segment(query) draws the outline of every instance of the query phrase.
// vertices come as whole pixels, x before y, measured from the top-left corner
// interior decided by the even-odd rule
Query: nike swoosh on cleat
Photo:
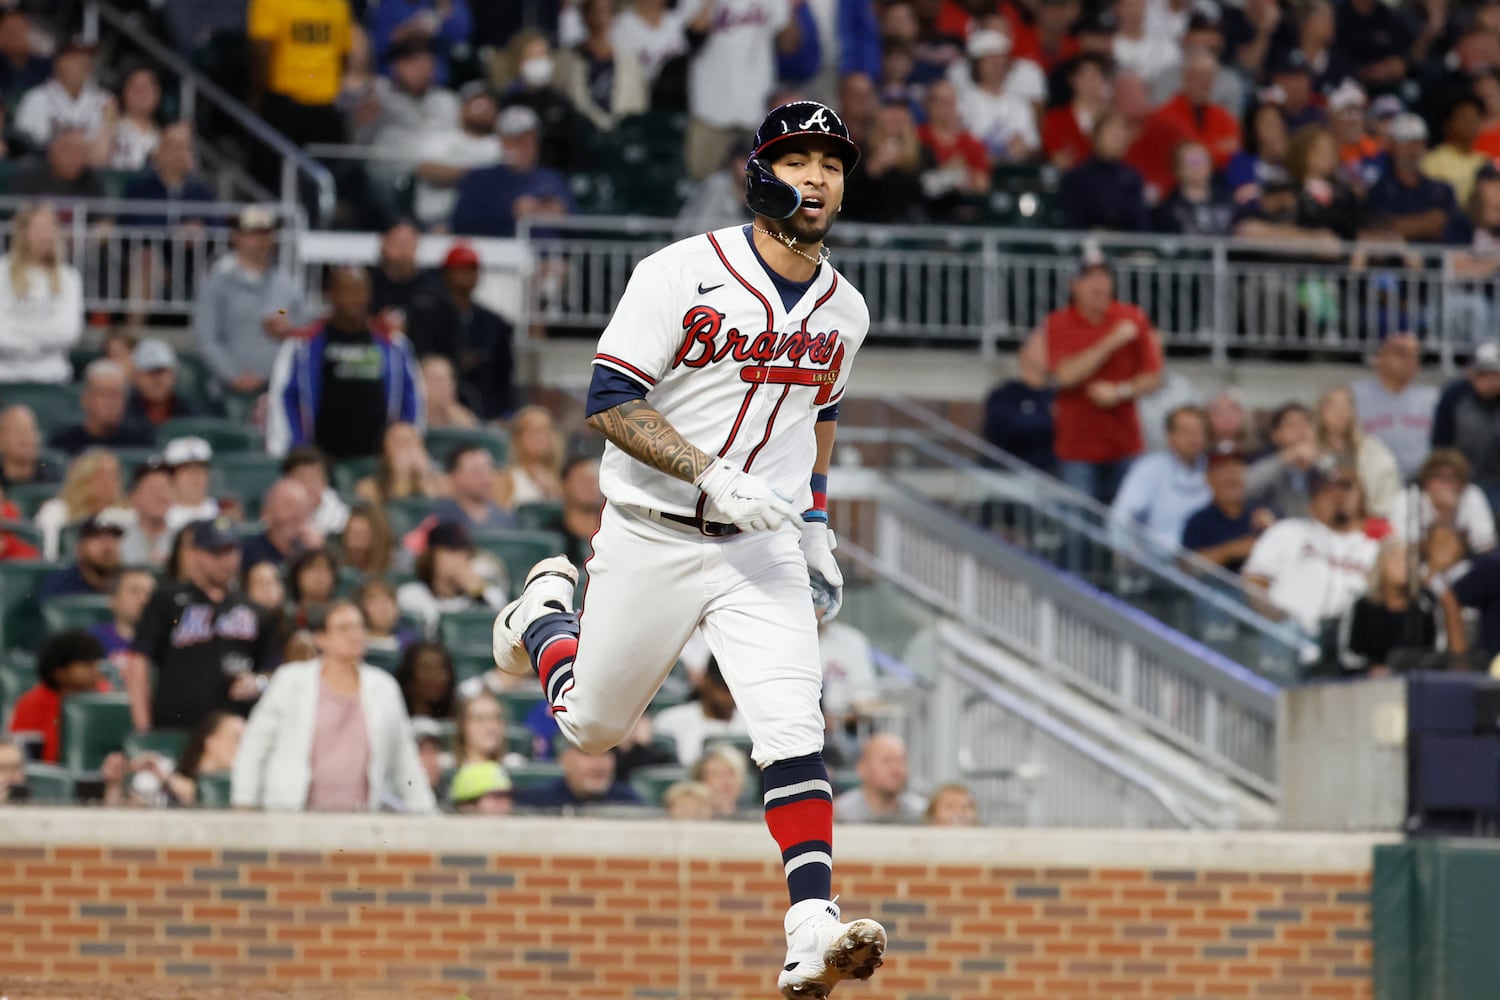
[[[793,962],[784,966],[783,971],[791,971],[797,968],[800,962]]]
[[[707,294],[722,287],[724,283],[721,283],[706,287],[701,282],[697,289],[698,294],[702,295]]]

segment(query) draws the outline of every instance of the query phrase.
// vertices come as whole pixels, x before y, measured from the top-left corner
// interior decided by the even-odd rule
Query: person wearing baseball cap
[[[439,356],[447,360],[457,381],[458,398],[471,406],[482,421],[510,415],[516,409],[515,362],[512,347],[515,329],[508,321],[473,298],[480,281],[482,260],[476,250],[465,242],[456,242],[449,248],[437,277],[415,300],[406,331],[418,357]]]
[[[457,813],[479,815],[505,815],[511,812],[514,804],[512,780],[499,763],[491,761],[464,765],[454,774],[449,796]]]
[[[470,170],[460,182],[449,229],[457,235],[514,238],[519,220],[573,214],[575,207],[570,187],[562,174],[541,164],[541,121],[536,112],[524,105],[515,104],[500,113],[497,127],[504,164]]]
[[[1129,466],[1145,447],[1135,401],[1138,396],[1154,391],[1160,384],[1162,361],[1158,338],[1150,320],[1139,307],[1115,300],[1113,276],[1108,259],[1097,245],[1089,244],[1078,257],[1071,283],[1071,304],[1050,314],[1043,323],[1049,370],[1058,386],[1055,421],[1055,452],[1059,461],[1059,475],[1066,483],[1106,505],[1111,503]]]
[[[1331,621],[1341,617],[1364,591],[1380,544],[1365,534],[1359,515],[1362,507],[1357,469],[1327,456],[1306,471],[1310,499],[1306,517],[1286,517],[1267,528],[1252,547],[1242,570],[1246,581],[1265,590],[1273,612],[1290,620],[1310,636],[1317,636]]]
[[[115,99],[94,80],[96,45],[85,37],[74,35],[60,47],[53,59],[51,79],[27,91],[16,108],[14,122],[15,130],[35,148],[47,147],[57,133],[65,129],[80,129],[92,140],[105,128],[107,111]]]
[[[277,216],[264,206],[249,205],[240,211],[231,240],[232,252],[216,261],[207,277],[200,284],[193,319],[194,346],[219,387],[237,393],[256,393],[265,389],[282,344],[311,313],[300,290],[287,272],[274,266]]]
[[[172,472],[162,456],[153,455],[134,468],[128,501],[134,515],[126,526],[121,542],[121,561],[123,565],[163,567],[170,554],[175,535],[168,523],[167,516],[173,504],[174,496]]]
[[[171,439],[163,451],[162,459],[172,476],[174,502],[167,515],[168,526],[174,532],[193,522],[215,518],[220,514],[220,504],[210,493],[213,452],[211,445],[203,438],[190,436]]]
[[[456,121],[434,123],[422,132],[414,193],[413,215],[424,228],[448,224],[456,198],[456,188],[470,170],[499,164],[502,159],[501,143],[497,133],[498,105],[493,93],[484,81],[471,81],[458,91],[460,110]]]
[[[1367,207],[1371,218],[1382,219],[1404,239],[1414,242],[1442,242],[1451,227],[1461,216],[1451,185],[1427,176],[1422,169],[1422,161],[1427,152],[1428,130],[1421,116],[1405,111],[1392,121],[1388,133],[1390,142],[1388,167],[1367,196]]]
[[[157,427],[172,418],[199,416],[197,408],[176,392],[177,372],[177,357],[171,346],[164,340],[152,338],[139,343],[132,353],[132,378],[134,385],[127,409],[127,419]]]
[[[1208,455],[1206,478],[1211,495],[1209,503],[1191,514],[1183,526],[1180,546],[1234,573],[1240,572],[1259,535],[1276,521],[1275,514],[1267,507],[1247,504],[1246,456],[1227,440]]]
[[[973,85],[966,95],[964,117],[969,129],[987,148],[994,159],[1005,162],[1020,159],[1041,148],[1040,136],[1031,102],[1032,91],[1045,91],[1045,80],[1036,72],[1035,79],[1024,83],[1016,70],[1011,39],[1000,31],[982,27],[971,33],[966,41],[965,52]],[[1027,62],[1026,78],[1032,77],[1035,67]]]
[[[59,570],[45,580],[38,590],[37,599],[43,603],[53,598],[77,594],[109,594],[121,565],[121,540],[131,519],[130,511],[118,508],[108,508],[83,521],[78,532],[75,561],[72,566]]]

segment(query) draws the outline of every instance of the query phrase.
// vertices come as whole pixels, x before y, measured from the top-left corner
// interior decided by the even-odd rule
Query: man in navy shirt
[[[1049,383],[1044,337],[1034,334],[1023,343],[1017,354],[1017,377],[1001,384],[990,393],[985,403],[984,436],[990,444],[1043,471],[1051,472],[1055,468],[1053,407],[1055,391]]]
[[[58,428],[49,438],[48,445],[73,457],[92,447],[127,447],[150,448],[155,446],[155,429],[149,425],[132,421],[127,414],[128,387],[125,373],[119,365],[110,360],[101,358],[89,364],[85,370],[84,385],[80,399],[82,421],[78,424]]]
[[[555,217],[574,212],[574,202],[566,180],[556,171],[538,165],[540,156],[539,121],[535,112],[523,106],[512,106],[501,114],[498,125],[504,159],[502,164],[470,171],[459,184],[451,225],[454,234],[503,238],[515,237],[519,219]]]
[[[1391,123],[1389,168],[1371,189],[1368,198],[1368,211],[1372,218],[1383,221],[1405,240],[1416,242],[1448,242],[1461,217],[1452,188],[1448,184],[1423,175],[1420,164],[1427,151],[1428,130],[1422,119],[1413,113],[1402,113]]]
[[[194,203],[206,203],[215,201],[214,191],[196,175],[195,141],[191,125],[185,122],[176,122],[163,128],[156,148],[151,157],[151,168],[131,181],[124,190],[126,200],[171,203],[165,211],[154,209],[144,214],[129,216],[124,221],[132,224],[155,227],[202,224],[203,216],[193,210]]]
[[[519,792],[515,799],[517,806],[538,809],[560,809],[595,805],[643,805],[642,800],[630,786],[615,780],[615,759],[611,753],[594,755],[586,753],[567,741],[562,741],[559,750],[563,776],[552,784]]]
[[[1207,481],[1213,497],[1208,505],[1190,515],[1183,527],[1181,546],[1235,574],[1239,572],[1261,532],[1276,520],[1269,508],[1248,509],[1246,502],[1246,467],[1244,455],[1230,447],[1213,452],[1208,459]]]
[[[110,594],[121,563],[121,543],[125,525],[122,512],[111,508],[91,517],[83,523],[78,540],[75,564],[53,574],[38,588],[38,599],[43,602],[53,598],[78,594]]]

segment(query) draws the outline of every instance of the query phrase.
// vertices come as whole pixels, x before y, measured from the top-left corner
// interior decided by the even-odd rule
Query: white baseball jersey
[[[801,299],[788,311],[740,225],[681,240],[648,257],[637,266],[592,361],[648,387],[647,400],[687,441],[748,471],[804,509],[812,504],[809,481],[816,450],[813,428],[818,412],[842,398],[855,354],[868,332],[869,314],[862,295],[826,261]],[[611,442],[601,464],[600,487],[612,503],[640,506],[675,514],[721,520],[694,486],[635,461]]]

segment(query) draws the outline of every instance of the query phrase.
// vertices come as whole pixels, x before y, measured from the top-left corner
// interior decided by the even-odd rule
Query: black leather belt
[[[720,538],[731,537],[740,533],[742,529],[731,523],[709,521],[699,517],[686,516],[665,512],[659,512],[660,519],[666,520],[693,528],[708,537]]]

